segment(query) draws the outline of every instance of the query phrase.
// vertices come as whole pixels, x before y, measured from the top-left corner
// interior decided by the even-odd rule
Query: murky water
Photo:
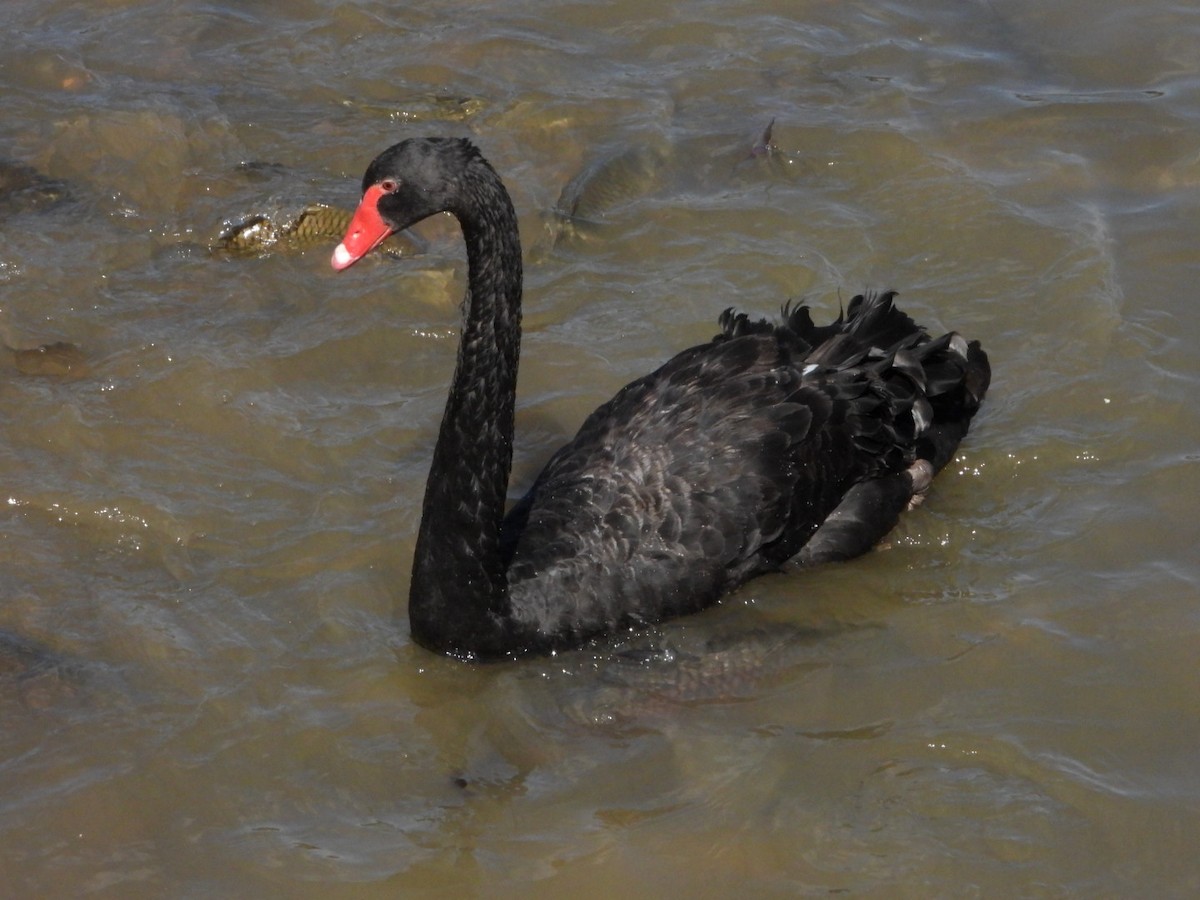
[[[0,673],[0,868],[7,893],[23,896],[797,896],[1190,896],[1199,892],[1200,614],[1194,523],[1200,471],[1194,284],[1200,271],[1200,11],[1155,0],[1126,8],[1083,3],[643,3],[109,2],[10,1],[0,35],[1,157],[21,167],[0,202],[0,336],[12,351],[69,342],[82,354],[65,372],[0,356],[0,622],[16,661]],[[410,646],[403,615],[423,481],[453,359],[462,252],[449,222],[420,230],[414,255],[331,273],[328,245],[271,247],[254,256],[209,253],[226,224],[312,203],[352,206],[364,164],[404,135],[471,134],[507,180],[520,212],[527,255],[527,332],[520,390],[517,488],[596,403],[676,350],[713,334],[716,315],[731,303],[760,314],[802,295],[823,318],[861,287],[894,287],[919,320],[982,339],[996,371],[991,395],[959,457],[883,550],[848,565],[760,580],[706,615],[555,660],[476,668]],[[564,229],[553,210],[574,177],[594,172],[583,225]]]

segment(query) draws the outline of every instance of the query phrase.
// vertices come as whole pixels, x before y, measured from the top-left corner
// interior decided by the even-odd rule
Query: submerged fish
[[[565,184],[554,210],[560,237],[581,237],[587,230],[599,228],[608,213],[622,205],[651,193],[662,185],[672,156],[666,145],[648,144],[633,147],[601,159],[583,170]]]
[[[281,243],[287,246],[298,248],[314,243],[325,237],[340,237],[349,223],[351,215],[348,211],[319,204],[309,204],[290,218],[265,214],[254,214],[227,226],[217,237],[216,248],[227,251],[257,253]]]
[[[666,148],[658,145],[639,145],[601,160],[576,175],[562,190],[555,209],[572,218],[590,220],[602,216],[615,207],[646,194],[659,185],[671,156]]]
[[[697,703],[727,703],[750,699],[767,689],[777,677],[795,677],[796,673],[826,667],[826,663],[812,654],[813,645],[828,635],[825,629],[807,629],[788,626],[773,626],[695,640],[683,631],[664,643],[650,636],[608,659],[601,665],[599,682],[589,684],[589,689],[564,705],[564,711],[571,720],[588,725],[623,725],[672,714],[680,706]]]
[[[609,213],[623,205],[661,189],[669,182],[677,180],[687,161],[679,158],[688,155],[663,141],[630,147],[600,159],[580,172],[567,183],[561,192],[554,210],[558,237],[585,237],[600,230]],[[776,119],[772,118],[759,137],[739,161],[764,158],[774,165],[780,161],[782,154],[772,137]],[[698,168],[703,173],[705,165],[702,161]],[[701,173],[699,179],[702,183],[706,180]]]
[[[74,344],[59,341],[54,343],[41,345],[31,349],[10,349],[13,354],[18,372],[23,375],[44,376],[52,376],[72,380],[83,377],[89,372],[88,367],[82,351]]]
[[[779,151],[772,141],[772,134],[775,121],[774,116],[770,121],[759,139],[751,148],[750,155],[754,157],[769,156]]]
[[[0,690],[6,692],[12,688],[21,704],[30,709],[43,709],[63,700],[74,700],[80,696],[82,689],[80,674],[77,668],[39,644],[11,632],[0,630]]]
[[[297,213],[255,214],[227,226],[218,236],[213,246],[214,250],[237,254],[256,255],[271,250],[300,250],[325,243],[330,239],[340,240],[350,223],[351,213],[347,210],[315,203],[304,206]],[[411,255],[420,249],[408,236],[398,235],[391,238],[380,249],[392,256]]]
[[[45,208],[70,199],[66,183],[48,177],[29,166],[0,159],[0,215],[8,215],[20,212]]]

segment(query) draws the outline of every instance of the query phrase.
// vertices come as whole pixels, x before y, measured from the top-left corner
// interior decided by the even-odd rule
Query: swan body
[[[603,635],[704,609],[744,582],[788,563],[806,565],[856,556],[876,545],[952,456],[988,388],[991,373],[984,350],[953,332],[933,339],[895,306],[893,292],[855,297],[835,323],[818,327],[803,305],[786,310],[776,325],[727,310],[712,341],[688,349],[626,386],[585,420],[575,437],[552,457],[527,493],[506,515],[504,507],[511,466],[522,288],[521,253],[516,216],[501,179],[466,139],[430,138],[402,141],[375,158],[364,176],[362,200],[332,264],[343,270],[391,234],[440,211],[459,220],[467,250],[468,281],[456,367],[428,479],[413,566],[409,610],[413,640],[432,650],[466,658],[489,659],[571,648]]]

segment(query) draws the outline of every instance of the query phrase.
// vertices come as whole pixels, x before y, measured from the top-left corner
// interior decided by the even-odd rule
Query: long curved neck
[[[415,552],[409,608],[412,636],[419,644],[439,652],[464,655],[504,653],[509,626],[507,582],[499,541],[512,456],[515,395],[519,354],[522,277],[521,251],[516,216],[506,190],[490,166],[480,158],[469,164],[462,177],[459,208],[453,211],[460,221],[467,250],[468,286],[463,303],[463,323],[456,367],[430,469]]]

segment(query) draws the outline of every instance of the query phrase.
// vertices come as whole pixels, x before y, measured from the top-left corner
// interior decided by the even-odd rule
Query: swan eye
[[[399,182],[393,179],[387,179],[380,182],[379,185],[383,192],[388,193],[394,193],[399,187]]]

